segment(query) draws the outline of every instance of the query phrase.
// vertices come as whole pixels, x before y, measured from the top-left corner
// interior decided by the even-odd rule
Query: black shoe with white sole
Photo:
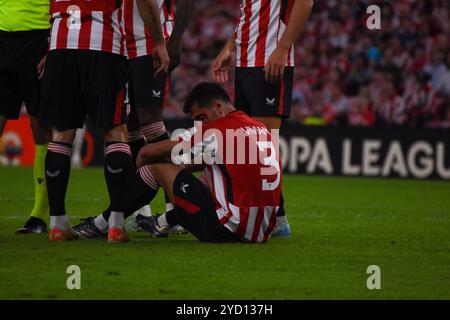
[[[36,234],[47,233],[47,226],[46,222],[38,218],[34,217],[30,217],[23,227],[20,228],[14,233],[19,234],[32,234],[32,233]]]
[[[81,223],[72,227],[72,228],[81,238],[102,239],[106,239],[108,236],[108,232],[107,230],[103,231],[96,227],[94,221],[94,217],[90,217],[82,220],[85,221]]]
[[[153,216],[148,217],[138,214],[136,217],[136,221],[139,226],[144,230],[149,232],[149,233],[155,237],[162,238],[167,238],[169,234],[170,230],[169,228],[165,227],[161,227],[159,226],[157,221],[157,217]]]

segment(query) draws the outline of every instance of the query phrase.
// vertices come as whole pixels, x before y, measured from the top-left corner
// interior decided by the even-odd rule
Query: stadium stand
[[[450,128],[450,27],[450,5],[448,0],[401,0],[397,1],[357,0],[323,0],[315,2],[315,9],[304,34],[296,45],[296,67],[291,120],[302,124],[353,126],[401,126]],[[166,113],[167,118],[183,117],[181,106],[188,92],[196,83],[209,79],[209,69],[213,60],[234,30],[240,7],[240,0],[218,0],[213,7],[209,1],[199,0],[194,2],[195,8],[193,18],[184,37],[184,52],[181,66],[173,73],[171,81],[171,96]],[[382,30],[368,30],[366,26],[366,8],[372,4],[379,4],[382,8]],[[226,88],[233,96],[233,84],[229,83]]]

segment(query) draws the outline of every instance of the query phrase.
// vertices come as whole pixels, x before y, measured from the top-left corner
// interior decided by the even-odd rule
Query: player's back
[[[222,224],[243,239],[252,242],[262,242],[267,240],[275,224],[277,211],[280,203],[281,187],[281,165],[276,144],[272,139],[271,134],[262,123],[250,118],[243,112],[235,111],[225,117],[214,122],[204,128],[204,141],[214,143],[214,161],[205,170],[204,177],[216,201],[217,213]]]
[[[123,34],[122,25],[122,0],[97,0],[93,1],[81,0],[52,0],[50,9],[52,24],[50,50],[59,49],[75,49],[101,51],[119,54],[124,54]]]

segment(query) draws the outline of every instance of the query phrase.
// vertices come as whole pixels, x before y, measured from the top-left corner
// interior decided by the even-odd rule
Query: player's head
[[[229,113],[235,110],[227,93],[218,83],[212,82],[202,82],[194,87],[190,93],[184,105],[183,110],[185,113],[190,114],[193,119],[205,123],[219,119],[225,116]]]

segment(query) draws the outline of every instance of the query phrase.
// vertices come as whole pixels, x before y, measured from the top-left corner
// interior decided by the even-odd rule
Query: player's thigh
[[[249,103],[249,115],[252,117],[266,117],[289,118],[290,114],[293,83],[293,74],[294,70],[291,66],[286,68],[283,80],[276,83],[272,83],[265,81],[265,77],[263,68],[256,67],[254,68],[246,68],[245,76],[240,79],[245,96]]]
[[[245,89],[244,85],[246,81],[248,71],[247,68],[236,68],[235,73],[235,91],[234,104],[237,110],[239,110],[245,113],[250,115],[250,106]]]
[[[133,106],[137,111],[139,122],[141,127],[152,123],[162,121],[162,115],[168,94],[168,76],[162,72],[155,76],[155,70],[153,65],[154,61],[152,56],[142,56],[129,61],[130,80],[133,88],[131,102]]]
[[[238,240],[235,235],[221,224],[216,213],[216,205],[209,189],[197,178],[187,171],[183,170],[176,176],[173,186],[173,193],[174,215],[179,224],[203,242],[237,242]]]
[[[135,107],[132,106],[134,105],[130,105],[130,108],[127,119],[127,124],[128,132],[136,132],[140,130],[138,115]],[[129,90],[132,90],[131,86],[130,88],[129,86]]]
[[[87,113],[92,120],[96,127],[101,128],[105,134],[116,127],[122,127],[126,124],[127,116],[126,111],[128,103],[128,84],[128,71],[125,57],[111,53],[92,51],[81,51],[78,53],[81,77],[84,84],[83,93]]]
[[[32,31],[29,36],[23,38],[18,54],[20,62],[16,64],[16,72],[19,85],[19,89],[25,103],[28,114],[38,118],[40,113],[41,89],[41,82],[37,71],[37,67],[42,58],[47,54],[48,44],[48,31]]]
[[[52,50],[47,54],[46,67],[42,83],[40,110],[40,119],[55,128],[60,132],[63,132],[72,129],[82,128],[86,115],[81,90],[82,85],[76,50],[59,49],[61,50]]]
[[[166,193],[169,197],[173,203],[173,188],[174,182],[177,176],[182,169],[180,166],[169,163],[159,163],[150,165],[150,170],[152,174],[160,186],[162,186]]]
[[[23,99],[20,94],[18,81],[14,74],[15,55],[16,39],[4,36],[0,32],[0,114],[6,119],[18,119]]]
[[[48,143],[51,139],[51,128],[47,124],[43,123],[40,119],[35,116],[30,114],[30,124],[32,131],[33,137],[36,144],[44,144]]]

